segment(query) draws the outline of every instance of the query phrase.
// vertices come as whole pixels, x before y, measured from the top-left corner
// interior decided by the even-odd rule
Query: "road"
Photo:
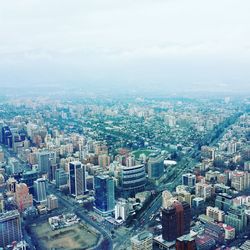
[[[55,189],[50,185],[48,188],[49,192],[54,194],[58,197],[59,201],[62,205],[66,207],[77,215],[81,220],[90,225],[98,231],[103,237],[103,239],[101,243],[97,246],[94,248],[97,250],[101,249],[106,250],[112,250],[113,248],[113,243],[111,237],[107,231],[95,222],[87,215],[85,210],[79,205],[77,203],[73,203],[70,199],[68,199],[59,191],[58,191]]]

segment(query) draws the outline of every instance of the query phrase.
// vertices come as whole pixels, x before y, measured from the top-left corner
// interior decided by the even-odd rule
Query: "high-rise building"
[[[65,172],[64,169],[60,168],[55,170],[55,174],[56,188],[61,188],[59,187],[63,186],[67,185],[69,177],[68,173]]]
[[[236,153],[237,149],[237,143],[235,142],[229,142],[227,145],[227,151],[229,154],[233,154]]]
[[[199,182],[200,183],[196,183],[195,188],[195,193],[196,197],[200,197],[204,199],[205,200],[206,200],[211,197],[212,193],[212,186],[210,184]]]
[[[0,163],[4,162],[5,161],[4,156],[4,151],[3,153],[2,148],[0,148]],[[0,132],[0,134],[1,134],[1,133]]]
[[[164,240],[168,241],[172,241],[176,240],[177,236],[177,228],[176,230],[177,220],[175,207],[171,206],[170,207],[164,208],[162,212],[162,236]]]
[[[179,237],[185,234],[188,234],[190,230],[191,214],[191,210],[189,205],[186,201],[181,203],[177,201],[170,206],[162,210],[162,238],[167,241],[173,241],[177,239]]]
[[[178,200],[172,196],[174,195],[172,195],[168,190],[164,190],[162,193],[162,207],[165,208],[166,208],[172,205],[174,201]]]
[[[232,196],[225,193],[221,193],[216,196],[215,202],[215,206],[219,208],[221,210],[225,212],[227,212],[230,208],[233,203],[233,198]]]
[[[10,169],[10,173],[13,174],[17,174],[21,172],[21,170],[19,165],[19,161],[15,158],[13,157],[9,157],[8,160]]]
[[[2,193],[0,193],[0,213],[3,213],[5,211],[5,207],[4,198]]]
[[[145,167],[142,163],[141,165],[138,165],[130,167],[122,166],[120,176],[120,183],[121,183],[120,187],[124,197],[125,196],[135,195],[137,192],[144,191],[145,186],[146,182],[146,176]]]
[[[84,195],[86,188],[85,165],[78,161],[74,161],[69,163],[69,188],[70,194],[77,197],[78,196]]]
[[[58,167],[58,165],[56,164],[50,164],[48,174],[48,178],[50,181],[54,181],[55,179],[55,174],[56,170]]]
[[[14,242],[19,242],[22,238],[21,226],[20,215],[18,211],[17,210],[13,210],[11,211],[10,211],[3,213],[0,214],[0,247],[4,248],[8,245],[12,244]]]
[[[150,157],[148,161],[148,178],[151,179],[157,179],[161,177],[163,175],[164,171],[164,158],[163,156],[159,156],[157,157]]]
[[[12,148],[12,133],[9,127],[7,126],[3,126],[2,129],[2,143],[6,145],[8,145],[8,147]]]
[[[36,170],[29,170],[31,171],[26,171],[22,173],[22,177],[20,181],[21,181],[21,182],[26,184],[31,191],[33,188],[34,181],[38,179],[38,171]]]
[[[58,208],[58,199],[55,195],[51,194],[52,195],[48,195],[47,198],[47,206],[48,210],[52,210]]]
[[[132,250],[152,250],[153,248],[153,235],[151,233],[147,232],[143,232],[131,238],[131,244]]]
[[[94,179],[95,185],[95,205],[96,209],[102,213],[109,213],[113,211],[115,206],[114,189],[114,182],[113,178],[106,175],[97,175],[99,176],[95,176],[95,181]]]
[[[115,219],[119,219],[119,218],[123,220],[124,221],[128,218],[129,214],[129,204],[127,200],[125,199],[120,198],[117,202],[115,206]]]
[[[132,155],[131,155],[127,157],[126,160],[126,165],[127,167],[131,167],[135,165],[135,157]],[[122,162],[121,163],[122,165]]]
[[[23,212],[26,208],[31,207],[33,204],[33,198],[32,194],[29,193],[29,189],[25,183],[21,183],[16,185],[15,199],[19,212]]]
[[[225,216],[225,223],[235,228],[236,232],[238,233],[243,231],[247,225],[247,218],[244,207],[240,206],[238,207],[232,207],[230,208]]]
[[[209,159],[214,160],[215,158],[215,149],[207,146],[202,146],[201,149],[201,158],[204,159]]]
[[[209,217],[214,219],[215,221],[220,222],[224,222],[224,220],[225,212],[221,210],[217,207],[213,207],[209,206],[206,209],[206,215]]]
[[[34,182],[34,187],[35,201],[39,203],[46,203],[47,201],[47,184],[45,179],[41,178],[40,178],[35,181]]]
[[[11,177],[7,180],[7,188],[8,192],[15,193],[16,190],[16,186],[17,182],[15,178]]]
[[[46,151],[41,151],[43,152],[38,152],[38,168],[39,172],[44,174],[48,174],[50,165],[50,152]]]
[[[110,164],[110,156],[109,156],[106,154],[102,154],[98,156],[98,165],[102,168],[107,168]]]
[[[182,177],[182,185],[188,186],[190,187],[194,187],[196,183],[196,177],[195,175],[190,173],[185,173],[187,174],[183,174]]]
[[[238,191],[243,191],[248,188],[249,188],[250,184],[250,174],[246,171],[240,171],[234,170],[236,171],[232,171],[231,180],[231,186],[237,190]]]

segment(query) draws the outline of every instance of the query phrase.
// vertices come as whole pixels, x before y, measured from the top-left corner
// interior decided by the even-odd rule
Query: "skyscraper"
[[[164,240],[169,241],[174,241],[177,237],[177,229],[176,227],[177,223],[177,219],[176,214],[175,207],[171,206],[170,207],[164,208],[162,212],[162,236]]]
[[[69,188],[70,194],[72,194],[74,196],[78,196],[83,195],[86,190],[86,184],[85,171],[85,167],[82,163],[78,161],[74,161],[69,163]]]
[[[182,185],[188,186],[190,187],[194,187],[196,182],[196,177],[195,175],[190,173],[185,173],[187,174],[183,174],[182,177]]]
[[[46,180],[42,178],[40,178],[35,181],[34,182],[34,187],[35,201],[38,202],[43,203],[47,202],[47,198],[46,185]]]
[[[191,214],[191,210],[189,204],[186,202],[181,202],[175,201],[172,205],[163,209],[162,214],[162,236],[164,240],[169,241],[173,241],[177,239],[179,237],[185,234],[188,234],[190,230]]]
[[[50,162],[50,153],[46,151],[42,151],[44,152],[39,152],[38,155],[38,168],[39,172],[45,174],[49,172]]]
[[[55,170],[55,174],[56,188],[60,188],[62,186],[67,185],[69,177],[68,173],[67,173],[63,170],[65,169],[59,168]]]
[[[21,228],[20,215],[18,211],[17,210],[13,210],[5,213],[1,213],[0,216],[0,247],[6,248],[5,247],[15,241],[19,242],[20,241],[22,237]]]
[[[114,210],[115,205],[114,190],[114,182],[113,178],[106,175],[97,175],[99,176],[95,176],[95,205],[96,209],[102,213],[108,213]]]
[[[161,177],[163,175],[164,171],[164,158],[163,156],[159,156],[157,157],[150,157],[148,163],[148,175],[149,179],[157,179]]]

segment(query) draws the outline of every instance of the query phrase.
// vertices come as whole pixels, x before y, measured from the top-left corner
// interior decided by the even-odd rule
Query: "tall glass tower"
[[[115,206],[114,186],[114,182],[113,178],[108,176],[109,175],[99,175],[95,177],[95,205],[96,209],[102,213],[109,213],[113,211]]]
[[[85,167],[82,163],[78,161],[74,161],[69,163],[69,182],[70,194],[72,194],[74,196],[78,196],[83,195],[86,190],[86,182],[85,171]]]

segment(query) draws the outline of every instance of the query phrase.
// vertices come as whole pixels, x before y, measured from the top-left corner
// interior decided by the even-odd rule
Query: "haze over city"
[[[72,86],[93,89],[142,90],[171,93],[184,91],[193,92],[249,92],[250,62],[250,18],[249,13],[250,3],[246,0],[213,0],[209,1],[189,0],[155,0],[129,0],[125,1],[115,0],[100,1],[96,0],[86,1],[45,0],[41,1],[22,0],[24,1],[1,1],[0,16],[0,57],[0,85],[12,87],[45,87],[56,86],[60,88]]]

